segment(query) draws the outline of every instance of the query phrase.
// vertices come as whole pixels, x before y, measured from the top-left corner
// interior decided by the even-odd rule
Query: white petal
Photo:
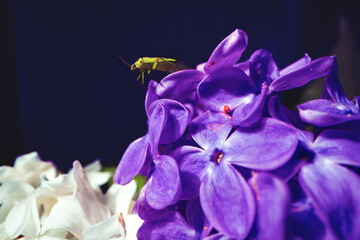
[[[1,185],[0,188],[0,202],[4,201],[5,199],[9,199],[18,200],[25,199],[28,195],[28,194],[34,190],[33,186],[25,182],[15,181],[9,181],[11,182],[6,182]]]
[[[41,160],[39,154],[36,152],[32,152],[27,154],[17,157],[14,164],[14,169],[15,169],[22,172],[22,178],[27,182],[33,185],[33,186],[37,186],[40,185],[40,178],[41,174],[47,171],[52,168],[55,169],[54,165],[50,162],[46,162]]]
[[[10,240],[10,239],[7,235],[6,231],[5,230],[5,225],[6,224],[2,223],[0,225],[0,239],[3,240]]]
[[[47,231],[45,235],[42,235],[34,237],[24,237],[18,239],[20,240],[63,240],[68,239],[68,231],[59,229],[54,229]]]
[[[31,236],[36,236],[40,230],[40,222],[39,217],[37,213],[36,205],[34,206],[31,204],[27,204],[27,201],[22,201],[15,205],[10,211],[5,221],[5,230],[7,234],[10,238],[17,238],[20,234],[25,236],[24,231]]]
[[[22,172],[21,172],[17,170],[12,167],[8,166],[0,166],[0,183],[5,183],[11,181],[23,181]]]
[[[16,202],[15,200],[7,199],[8,200],[1,201],[0,212],[0,223],[3,223],[5,220],[9,212],[15,204]]]
[[[84,230],[83,235],[83,236],[85,240],[114,239],[114,238],[119,239],[125,239],[125,231],[122,217],[118,215],[115,215],[111,217],[88,228]]]
[[[143,221],[137,214],[132,214],[130,215],[124,216],[125,225],[126,231],[126,240],[137,240],[137,232],[141,225],[142,225]]]
[[[38,153],[34,151],[27,154],[21,155],[16,158],[14,164],[14,168],[18,169],[19,170],[33,170],[39,167],[39,166],[35,165],[38,163],[38,164],[42,164],[44,162],[42,162]]]
[[[54,195],[44,195],[46,196],[42,196],[37,199],[37,208],[41,210],[39,213],[41,226],[43,224],[46,219],[49,215],[51,210],[53,207],[57,202],[58,201],[56,196]]]
[[[90,223],[92,225],[97,223],[109,217],[110,217],[110,211],[99,201],[93,188],[91,187],[86,175],[86,174],[79,161],[74,161],[73,165],[74,167],[74,179],[76,183],[76,188],[74,194],[75,199],[77,199],[83,208],[86,209],[85,214],[86,218]]]
[[[48,195],[53,195],[48,189],[42,188],[38,188],[29,194],[29,196],[24,200],[20,202],[13,206],[13,207],[9,212],[6,218],[5,223],[5,230],[10,238],[15,238],[20,235],[32,237],[30,236],[36,236],[40,231],[40,221],[37,202],[38,198]]]
[[[75,183],[73,177],[73,173],[69,174],[61,174],[55,178],[47,181],[43,181],[42,184],[42,186],[50,189],[57,195],[61,196],[66,195],[72,195],[74,191],[75,187]]]
[[[86,174],[91,185],[94,189],[98,189],[99,187],[100,186],[108,182],[108,181],[112,175],[110,172],[101,172],[102,166],[101,167],[100,161],[97,160],[84,167]],[[69,173],[73,173],[74,169],[70,169]]]
[[[58,176],[58,172],[56,168],[54,167],[52,168],[50,168],[40,174],[40,176],[41,182],[46,181],[48,181],[54,179]]]
[[[116,184],[113,184],[108,190],[105,196],[106,198],[106,203],[108,207],[109,207],[113,214],[117,214],[121,212],[126,215],[128,214],[129,210],[129,206],[133,197],[136,192],[136,183],[133,179],[130,183],[124,186]]]
[[[43,226],[42,233],[44,233],[50,229],[66,229],[78,238],[83,238],[82,231],[87,228],[110,217],[110,212],[97,197],[96,192],[91,186],[87,178],[86,173],[78,160],[73,162],[74,169],[72,173],[67,175],[73,177],[75,187],[74,188],[74,192],[72,196],[67,198],[66,197],[58,198],[58,202],[54,206],[51,211]],[[66,176],[62,177],[59,182],[65,181]]]
[[[45,221],[42,228],[41,233],[42,235],[46,232],[51,229],[59,229],[66,230],[70,232],[78,238],[82,238],[82,231],[88,227],[91,226],[85,215],[84,210],[77,200],[71,199],[61,199],[54,205],[48,217]]]
[[[113,175],[109,172],[87,172],[87,175],[90,183],[92,187],[96,189],[97,188],[102,185],[103,185],[108,182],[110,178]]]

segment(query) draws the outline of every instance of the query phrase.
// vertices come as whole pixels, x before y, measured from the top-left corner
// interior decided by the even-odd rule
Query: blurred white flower
[[[32,152],[27,154],[20,156],[16,158],[14,163],[14,167],[6,166],[0,166],[0,183],[3,183],[13,181],[17,181],[29,183],[35,187],[39,186],[42,178],[53,179],[57,174],[57,170],[53,163],[51,162],[42,161],[38,153],[36,152]]]
[[[101,168],[99,160],[83,168],[79,161],[74,161],[72,170],[67,174],[59,174],[53,163],[41,161],[38,153],[34,152],[17,158],[13,167],[5,166],[0,167],[0,240],[4,239],[90,239],[136,239],[136,233],[143,221],[137,216],[129,214],[136,188],[136,183],[132,180],[127,186],[112,185],[104,195],[99,187],[106,183],[112,175],[107,172],[100,172]]]

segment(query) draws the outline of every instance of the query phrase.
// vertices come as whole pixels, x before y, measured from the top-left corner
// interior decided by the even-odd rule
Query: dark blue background
[[[292,0],[288,1],[136,1],[41,0],[26,0],[3,1],[4,20],[6,24],[2,37],[5,69],[1,74],[1,160],[7,164],[12,164],[17,155],[36,150],[44,160],[51,160],[64,171],[70,168],[73,160],[78,159],[84,164],[100,158],[104,165],[116,165],[130,142],[146,134],[146,118],[144,110],[145,89],[135,81],[138,74],[130,71],[114,54],[118,53],[131,63],[141,56],[160,56],[181,59],[190,67],[207,60],[213,50],[221,40],[237,28],[242,29],[248,33],[249,43],[242,59],[248,58],[255,49],[264,48],[271,51],[280,68],[303,56],[306,51],[313,59],[330,54],[337,42],[339,17],[344,15],[353,30],[356,41],[360,40],[358,10],[348,2],[313,1]],[[160,80],[163,75],[155,74],[146,77]]]

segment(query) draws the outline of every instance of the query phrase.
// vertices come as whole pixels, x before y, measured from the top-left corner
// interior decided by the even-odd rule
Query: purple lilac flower
[[[329,74],[325,80],[325,87],[322,99],[318,99],[307,102],[298,106],[299,111],[301,117],[303,121],[320,127],[326,127],[335,125],[346,122],[353,121],[360,121],[360,112],[359,105],[360,97],[358,96],[354,98],[354,102],[350,101],[345,94],[343,89],[339,82],[336,58],[333,57],[334,60]],[[328,98],[333,98],[329,101]]]
[[[256,216],[254,224],[249,236],[249,239],[277,240],[285,239],[285,224],[288,205],[290,201],[289,189],[284,181],[268,173],[255,173],[249,181],[255,195],[257,206]]]
[[[296,131],[291,127],[274,119],[264,118],[257,124],[247,128],[239,128],[228,136],[232,128],[230,116],[223,113],[213,113],[208,111],[194,119],[189,125],[190,134],[200,147],[184,146],[177,148],[172,155],[178,162],[183,189],[181,199],[191,199],[199,195],[203,210],[210,222],[218,231],[229,236],[239,238],[246,237],[252,225],[255,213],[255,202],[248,184],[244,178],[232,165],[236,165],[258,170],[269,170],[277,168],[290,159],[296,149],[298,138]]]
[[[358,175],[342,166],[335,164],[330,161],[319,161],[314,164],[310,164],[302,168],[299,176],[300,182],[304,190],[312,201],[315,209],[318,211],[318,215],[321,220],[336,237],[338,239],[358,239],[360,235],[360,231],[359,227],[360,223],[360,194],[359,190],[360,178]]]
[[[305,239],[309,240],[326,239],[334,239],[333,235],[323,223],[319,218],[316,211],[313,207],[308,199],[303,199],[292,203],[288,212],[286,223],[286,239]]]
[[[279,72],[270,52],[260,49],[253,53],[249,60],[243,63],[237,64],[237,62],[246,48],[248,40],[246,33],[240,30],[235,30],[217,46],[206,63],[205,62],[199,70],[186,70],[177,72],[164,78],[156,88],[156,92],[160,97],[167,98],[171,98],[183,102],[192,102],[196,107],[200,103],[207,109],[217,112],[226,112],[233,111],[233,125],[249,126],[257,121],[261,116],[266,97],[273,92],[291,89],[297,87],[303,86],[310,81],[325,75],[328,71],[332,62],[331,57],[325,57],[312,61],[308,55]],[[196,103],[196,95],[199,99],[199,103]]]
[[[186,220],[179,212],[172,210],[168,209],[159,211],[153,211],[152,214],[148,215],[145,222],[139,230],[138,235],[138,239],[172,239],[191,240],[202,239],[208,235],[212,229],[207,219],[201,209],[200,202],[198,198],[186,202]]]
[[[156,89],[156,93],[161,97],[174,99],[183,102],[190,102],[193,104],[198,105],[196,95],[198,85],[207,75],[220,69],[234,66],[241,56],[246,47],[248,40],[246,33],[241,30],[237,29],[224,39],[215,49],[201,70],[184,70],[169,75],[160,82]]]
[[[336,129],[327,129],[320,134],[313,143],[307,142],[306,144],[307,150],[313,152],[313,158],[311,162],[302,167],[299,176],[299,180],[303,189],[317,212],[320,219],[330,233],[341,239],[356,239],[360,234],[358,227],[360,223],[360,195],[357,189],[360,183],[360,179],[358,175],[338,164],[343,164],[360,167],[360,131],[356,130]]]
[[[139,173],[147,176],[147,181],[142,189],[133,210],[145,221],[138,233],[138,239],[211,239],[359,239],[360,233],[357,227],[360,223],[360,196],[356,188],[360,182],[359,174],[348,168],[360,168],[360,135],[359,124],[349,129],[348,121],[359,122],[359,97],[355,97],[355,104],[347,98],[339,82],[335,57],[324,57],[313,60],[307,55],[279,71],[270,51],[260,49],[254,52],[248,60],[238,62],[248,43],[246,32],[237,29],[223,40],[214,50],[206,63],[198,65],[196,69],[189,69],[170,74],[160,82],[150,81],[145,101],[149,129],[147,134],[131,143],[121,160],[113,180],[124,185]],[[293,111],[282,105],[277,94],[283,91],[299,87],[325,75],[325,88],[322,99],[314,100],[298,106],[299,111]],[[314,133],[305,130],[308,123],[323,128],[316,128]],[[325,129],[336,124],[336,129]]]
[[[171,156],[163,155],[159,155],[158,148],[159,143],[170,143],[176,141],[183,133],[187,125],[188,117],[187,111],[179,102],[164,99],[155,101],[148,107],[147,111],[150,116],[149,121],[149,127],[147,135],[140,138],[131,143],[125,152],[114,174],[114,182],[123,185],[128,183],[140,172],[150,176],[146,184],[147,186],[146,199],[149,205],[155,209],[162,209],[176,202],[181,192],[181,186],[178,168],[175,160]],[[145,161],[148,157],[152,160]]]
[[[279,72],[271,54],[267,50],[259,49],[253,53],[248,62],[249,72],[249,76],[245,74],[243,67],[234,67],[210,74],[198,84],[198,95],[201,102],[209,109],[213,111],[221,112],[227,109],[227,111],[233,111],[233,115],[232,124],[242,126],[249,126],[257,121],[261,116],[267,96],[275,92],[286,90],[302,86],[312,80],[323,76],[327,74],[332,63],[332,58],[328,57],[320,58],[313,61],[306,55],[306,56]]]
[[[301,148],[303,152],[302,158],[299,158],[297,164],[290,165],[287,170],[294,173],[300,166],[299,180],[306,197],[301,201],[309,201],[310,205],[306,206],[302,205],[305,209],[298,209],[292,214],[289,217],[290,224],[295,224],[291,221],[301,221],[296,217],[300,216],[312,219],[320,224],[324,231],[318,232],[319,228],[312,231],[306,230],[316,236],[318,234],[326,236],[325,239],[354,239],[360,234],[357,229],[360,220],[359,204],[360,196],[355,189],[360,180],[359,176],[339,164],[358,167],[360,166],[360,130],[338,129],[328,129],[321,132],[314,142],[313,137],[308,134],[304,134],[300,139],[302,142]],[[298,234],[292,227],[292,234]],[[306,224],[302,222],[298,225]]]

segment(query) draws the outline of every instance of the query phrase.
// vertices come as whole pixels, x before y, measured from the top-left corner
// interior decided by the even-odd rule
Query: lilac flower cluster
[[[127,184],[138,174],[146,176],[147,180],[133,209],[144,221],[137,235],[139,239],[332,239],[360,239],[360,178],[357,172],[360,165],[360,114],[359,107],[360,97],[355,97],[354,103],[346,97],[338,79],[336,56],[329,56],[313,60],[307,55],[279,71],[271,53],[263,49],[256,50],[247,61],[238,62],[247,45],[248,38],[245,32],[237,29],[222,41],[215,49],[206,63],[198,65],[196,69],[187,69],[168,75],[160,82],[150,81],[144,106],[148,117],[148,133],[131,143],[125,152],[114,174],[114,183]],[[294,111],[281,104],[278,94],[282,91],[300,87],[319,77],[325,77],[325,87],[321,98],[298,105],[298,111]],[[313,133],[304,129],[308,125],[313,126]]]

